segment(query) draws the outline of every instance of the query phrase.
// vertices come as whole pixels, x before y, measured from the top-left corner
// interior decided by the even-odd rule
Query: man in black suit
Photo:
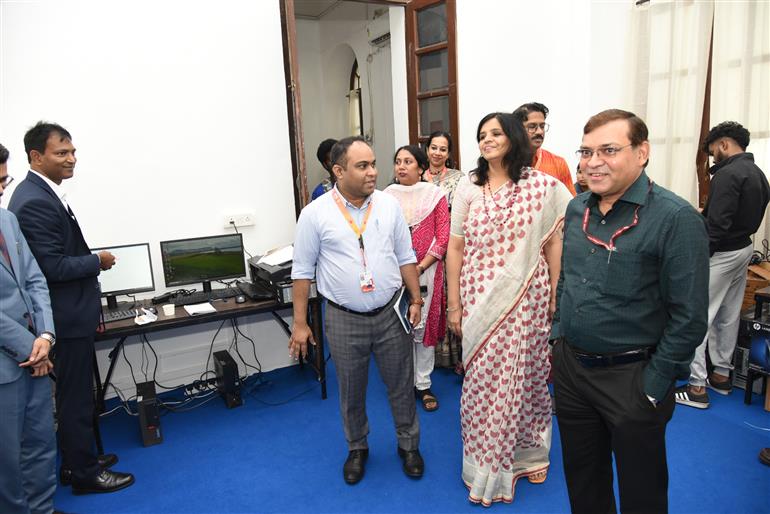
[[[116,472],[107,469],[118,461],[115,455],[96,456],[93,426],[94,413],[93,374],[94,336],[99,322],[100,310],[100,292],[97,278],[100,271],[110,269],[115,262],[114,256],[105,250],[97,255],[91,253],[61,186],[62,181],[73,177],[76,160],[75,151],[69,132],[59,125],[39,122],[23,137],[30,167],[27,177],[16,187],[8,206],[17,217],[23,233],[48,283],[57,338],[54,369],[57,379],[56,396],[59,446],[62,454],[61,482],[65,485],[71,483],[75,494],[117,491],[132,484],[135,479],[131,474]]]

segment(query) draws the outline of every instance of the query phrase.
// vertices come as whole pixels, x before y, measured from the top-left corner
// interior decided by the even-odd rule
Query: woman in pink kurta
[[[470,492],[469,500],[489,506],[494,501],[512,502],[517,479],[525,475],[534,484],[546,480],[551,439],[551,407],[546,381],[549,372],[548,343],[561,257],[561,239],[558,235],[566,206],[571,197],[566,187],[553,177],[527,167],[531,160],[528,139],[521,124],[516,122],[507,114],[493,113],[481,120],[477,133],[481,155],[478,168],[460,181],[456,190],[452,210],[451,234],[447,256],[448,325],[451,330],[462,335],[465,375],[461,399],[461,425],[463,445],[462,478]]]
[[[435,346],[445,335],[446,320],[444,314],[444,274],[443,261],[449,237],[449,212],[445,194],[439,187],[421,180],[428,165],[428,159],[423,150],[416,146],[410,145],[398,149],[394,160],[394,172],[398,183],[385,188],[385,192],[394,196],[399,202],[411,232],[421,286],[425,286],[427,290],[420,323],[414,329],[413,337],[414,343],[415,393],[427,411],[438,409],[438,400],[430,389],[431,384],[430,375],[433,370],[435,361]]]

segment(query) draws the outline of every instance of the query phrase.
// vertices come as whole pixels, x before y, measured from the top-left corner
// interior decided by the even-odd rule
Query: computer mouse
[[[239,295],[235,297],[235,302],[239,304],[244,303],[245,303],[247,299],[246,298],[244,295]]]

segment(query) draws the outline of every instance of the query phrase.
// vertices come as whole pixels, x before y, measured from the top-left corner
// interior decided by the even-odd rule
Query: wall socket
[[[224,226],[227,228],[232,228],[234,224],[237,227],[251,226],[255,225],[255,215],[252,211],[248,213],[234,214],[224,216]]]

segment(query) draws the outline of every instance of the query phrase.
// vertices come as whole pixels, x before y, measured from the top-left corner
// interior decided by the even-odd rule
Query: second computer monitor
[[[203,291],[211,291],[211,281],[240,278],[246,275],[243,244],[241,234],[224,235],[167,241],[160,242],[163,269],[166,287],[186,285],[203,282]]]

